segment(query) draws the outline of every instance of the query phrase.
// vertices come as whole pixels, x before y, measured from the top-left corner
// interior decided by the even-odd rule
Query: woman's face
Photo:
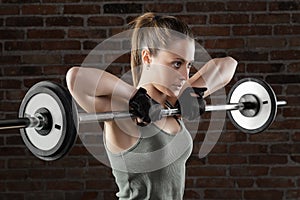
[[[169,45],[167,49],[159,49],[157,55],[151,56],[150,61],[150,65],[146,71],[142,71],[147,73],[146,76],[151,77],[153,86],[160,91],[169,96],[174,97],[178,96],[180,91],[185,83],[189,77],[190,68],[192,67],[194,59],[195,49],[195,45],[193,40],[187,39],[181,39]]]

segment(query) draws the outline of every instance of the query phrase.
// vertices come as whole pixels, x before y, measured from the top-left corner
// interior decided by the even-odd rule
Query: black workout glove
[[[204,99],[203,98],[204,92],[208,89],[206,88],[187,87],[180,96],[178,100],[176,101],[175,106],[180,111],[181,115],[184,119],[190,120],[194,120],[205,112],[205,106],[206,104]]]
[[[152,99],[147,93],[146,89],[142,88],[139,88],[135,94],[129,101],[129,112],[140,119],[141,123],[137,118],[137,125],[141,126],[145,126],[152,122],[159,120],[162,118],[160,114],[162,107],[159,103]]]

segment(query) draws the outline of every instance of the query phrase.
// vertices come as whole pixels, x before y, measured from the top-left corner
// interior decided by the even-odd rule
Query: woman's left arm
[[[188,80],[186,86],[199,87],[206,87],[207,91],[204,93],[204,97],[205,97],[222,88],[228,84],[231,80],[234,75],[237,65],[238,64],[236,60],[231,57],[226,57],[224,58],[216,58],[209,61],[198,71],[189,79]]]

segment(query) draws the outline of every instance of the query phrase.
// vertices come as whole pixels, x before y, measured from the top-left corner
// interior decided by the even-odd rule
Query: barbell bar
[[[19,111],[19,118],[10,120],[0,120],[0,130],[9,129],[20,129],[22,138],[25,144],[34,155],[43,160],[55,160],[60,158],[68,152],[76,140],[78,127],[80,123],[85,123],[100,122],[118,119],[135,117],[127,111],[96,113],[78,113],[76,105],[71,95],[67,89],[58,84],[47,81],[43,81],[36,84],[29,89],[21,103]],[[226,111],[233,125],[243,132],[251,134],[262,132],[268,128],[275,118],[277,111],[277,107],[286,105],[287,101],[277,101],[275,93],[269,85],[264,81],[253,78],[246,78],[237,82],[231,89],[227,97],[227,104],[223,105],[207,105],[204,111]],[[161,116],[166,117],[180,114],[178,108],[166,109],[161,110]]]
[[[41,129],[47,124],[46,120],[50,118],[40,113],[37,113],[33,116],[28,116],[24,118],[21,118],[9,120],[0,120],[0,130],[7,129],[33,128]],[[100,122],[109,121],[117,119],[130,118],[136,117],[131,113],[124,111],[114,112],[107,112],[91,114],[92,113],[80,113],[78,117],[80,123],[87,123]],[[206,105],[205,110],[206,112],[223,111],[235,110],[252,109],[249,107],[245,106],[245,103],[237,103],[235,104],[213,105]],[[160,113],[162,117],[174,116],[175,115],[180,115],[180,110],[176,108],[170,109],[162,109]],[[286,101],[277,101],[276,106],[283,106],[287,104]]]

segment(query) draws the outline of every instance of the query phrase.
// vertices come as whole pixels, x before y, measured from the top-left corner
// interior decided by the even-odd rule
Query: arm
[[[231,80],[234,75],[236,69],[237,63],[237,61],[230,57],[226,57],[224,58],[217,58],[213,59],[208,62],[196,73],[187,81],[187,85],[194,87],[207,87],[208,90],[204,93],[204,97],[205,97],[211,94],[221,88],[222,88],[228,84]]]
[[[112,111],[112,105],[114,106],[114,110],[119,109],[128,109],[128,101],[132,95],[137,89],[126,83],[115,76],[109,73],[102,70],[92,68],[76,67],[72,67],[67,73],[66,77],[68,89],[76,101],[85,111],[90,112],[105,112]]]

